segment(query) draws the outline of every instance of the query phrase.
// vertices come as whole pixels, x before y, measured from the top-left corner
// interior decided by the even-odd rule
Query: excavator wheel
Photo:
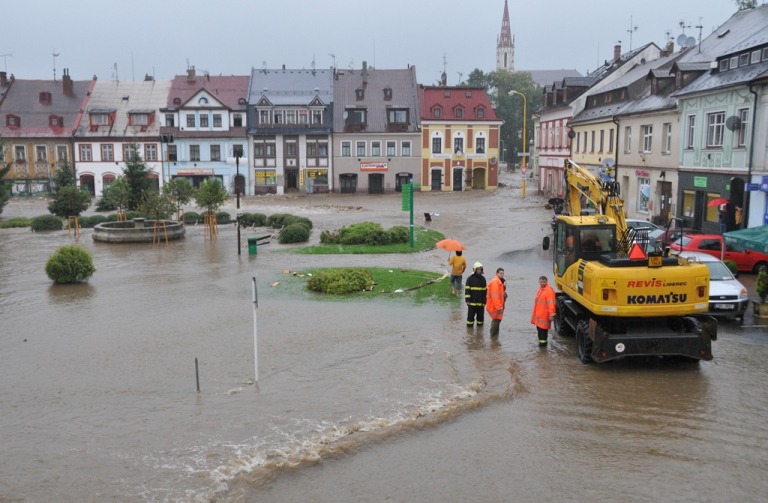
[[[580,361],[584,364],[588,364],[593,361],[591,355],[593,343],[589,336],[589,321],[583,320],[578,322],[576,332],[576,339],[577,355]]]
[[[565,304],[566,300],[563,296],[558,296],[556,304],[556,314],[554,320],[554,327],[557,334],[563,337],[570,337],[574,336],[573,330],[566,320],[566,308]]]

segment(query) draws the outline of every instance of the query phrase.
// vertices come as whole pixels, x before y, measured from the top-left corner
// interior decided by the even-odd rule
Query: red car
[[[726,246],[724,255],[722,253],[723,237],[719,235],[705,234],[687,234],[676,241],[670,244],[670,249],[676,251],[680,251],[682,246],[682,250],[689,251],[703,252],[722,260],[730,260],[735,262],[739,271],[753,272],[757,273],[763,271],[768,272],[768,255],[755,251],[743,249],[739,249],[730,244]]]

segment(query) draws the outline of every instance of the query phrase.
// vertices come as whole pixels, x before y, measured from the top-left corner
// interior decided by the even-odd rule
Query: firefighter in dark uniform
[[[475,262],[473,266],[473,274],[469,276],[466,282],[465,293],[465,301],[468,307],[467,326],[472,327],[476,320],[478,326],[482,326],[484,322],[484,314],[487,291],[486,280],[483,276],[483,265],[479,262]]]

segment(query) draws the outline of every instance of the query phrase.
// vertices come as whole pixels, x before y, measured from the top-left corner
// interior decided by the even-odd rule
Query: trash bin
[[[254,238],[248,238],[248,247],[249,255],[255,255],[258,253],[257,244],[257,238],[253,237]]]

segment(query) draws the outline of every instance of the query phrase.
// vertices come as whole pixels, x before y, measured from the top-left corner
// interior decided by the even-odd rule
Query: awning
[[[736,247],[768,254],[768,224],[762,226],[749,228],[725,233],[724,238],[726,245],[731,245]]]

